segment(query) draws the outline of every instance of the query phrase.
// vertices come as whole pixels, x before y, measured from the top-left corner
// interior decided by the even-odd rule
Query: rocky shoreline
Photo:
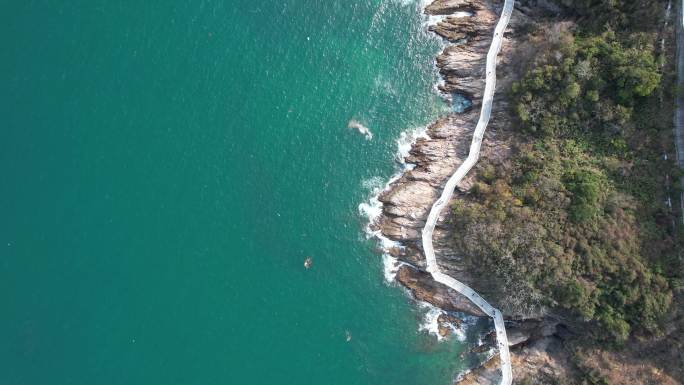
[[[491,41],[491,35],[503,2],[492,3],[484,0],[438,0],[425,7],[427,15],[442,15],[443,19],[428,28],[448,42],[436,59],[436,64],[444,81],[438,88],[447,99],[458,93],[473,102],[472,108],[462,113],[452,113],[439,119],[427,128],[427,137],[417,138],[404,162],[415,165],[390,184],[378,197],[382,205],[382,213],[371,226],[385,237],[402,245],[389,250],[390,255],[405,263],[398,269],[397,280],[412,291],[415,296],[446,310],[458,311],[477,316],[482,316],[481,312],[466,299],[447,287],[433,281],[424,270],[426,266],[420,240],[421,232],[430,208],[441,192],[446,181],[466,157],[472,134],[478,119],[480,100],[484,87],[485,58]],[[441,216],[435,235],[435,244],[439,265],[445,272],[470,285],[472,280],[462,266],[462,260],[445,246],[445,242],[452,235]],[[482,156],[496,156],[507,149],[497,146],[496,135],[507,119],[505,100],[497,97],[490,126],[483,144]],[[496,91],[506,88],[508,83],[505,68],[511,44],[510,38],[506,36],[499,62],[503,69]],[[470,174],[459,186],[454,199],[469,189],[472,178]],[[457,17],[450,15],[465,12],[473,15]],[[507,34],[515,25],[515,13]]]
[[[457,95],[472,101],[472,107],[460,113],[452,113],[439,119],[426,128],[427,137],[417,138],[404,161],[415,166],[392,182],[377,198],[382,204],[382,213],[371,225],[372,229],[400,245],[387,251],[401,263],[395,277],[416,299],[427,302],[445,311],[440,317],[440,334],[447,335],[447,323],[458,323],[447,312],[459,312],[479,317],[485,315],[464,296],[434,280],[425,270],[426,265],[421,244],[421,233],[430,208],[441,192],[446,181],[467,156],[471,138],[477,122],[485,83],[485,68],[487,52],[491,43],[493,31],[504,1],[474,0],[435,0],[423,10],[428,16],[439,17],[439,21],[427,28],[446,41],[444,49],[436,58],[436,65],[444,82],[437,87],[447,100]],[[549,345],[555,343],[556,323],[546,320],[510,321],[514,316],[488,287],[486,283],[469,275],[463,260],[448,245],[448,240],[455,235],[446,221],[445,212],[439,219],[434,235],[434,243],[438,263],[442,271],[473,287],[498,308],[510,322],[508,326],[511,346],[518,345],[517,354],[513,351],[514,377],[552,365],[554,361],[546,356]],[[504,94],[513,78],[505,67],[511,61],[513,31],[525,21],[525,15],[516,9],[506,32],[499,60],[500,71],[492,117],[482,148],[482,157],[507,158],[509,151],[506,141],[501,139],[510,120]],[[459,378],[456,384],[497,384],[500,372],[496,354],[491,359]],[[453,200],[457,200],[470,189],[473,177],[472,173],[459,184]],[[553,374],[562,372],[561,368],[553,368]],[[490,340],[486,348],[495,346]]]

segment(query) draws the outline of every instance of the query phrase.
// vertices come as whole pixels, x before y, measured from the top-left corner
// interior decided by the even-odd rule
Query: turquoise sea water
[[[383,283],[381,259],[363,233],[364,221],[356,207],[369,198],[368,180],[385,180],[397,169],[392,160],[400,132],[424,125],[447,109],[431,90],[436,78],[432,60],[439,43],[423,32],[417,2],[393,0],[167,1],[23,1],[1,1],[0,128],[0,342],[0,384],[384,384],[446,384],[464,365],[458,357],[465,346],[454,339],[441,343],[418,329],[423,314],[400,289]],[[375,133],[371,141],[345,127],[353,117]],[[307,272],[301,264],[310,255],[314,266]]]

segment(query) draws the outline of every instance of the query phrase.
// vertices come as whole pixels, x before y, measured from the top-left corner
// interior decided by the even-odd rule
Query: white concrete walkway
[[[481,113],[473,137],[469,153],[467,158],[449,179],[440,197],[433,205],[427,219],[426,224],[422,231],[422,242],[427,264],[427,270],[435,280],[448,286],[466,296],[486,314],[494,319],[498,347],[501,363],[502,378],[501,385],[512,385],[512,372],[505,326],[501,312],[493,307],[471,288],[455,279],[442,273],[437,264],[432,241],[434,230],[439,216],[444,207],[450,200],[456,186],[477,162],[484,133],[490,119],[496,82],[496,60],[501,48],[503,34],[510,20],[515,0],[505,0],[504,8],[495,29],[492,43],[488,52],[486,66],[486,82]]]

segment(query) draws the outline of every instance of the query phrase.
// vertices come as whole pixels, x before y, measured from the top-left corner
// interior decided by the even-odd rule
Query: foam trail
[[[372,133],[369,128],[365,126],[361,123],[354,119],[353,119],[348,122],[348,128],[357,130],[360,134],[364,135],[367,140],[371,140],[373,137]]]

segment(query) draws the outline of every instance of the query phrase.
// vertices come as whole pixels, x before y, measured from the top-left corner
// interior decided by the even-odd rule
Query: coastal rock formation
[[[500,359],[498,355],[495,355],[481,366],[467,373],[458,379],[456,383],[458,385],[498,385],[501,378],[499,367],[500,367]]]
[[[456,311],[478,316],[486,316],[464,296],[437,282],[425,271],[426,265],[421,243],[421,232],[431,207],[441,192],[447,180],[467,156],[472,135],[479,116],[479,108],[484,89],[486,57],[502,4],[493,4],[486,0],[437,0],[426,7],[425,12],[430,15],[444,16],[441,20],[428,28],[448,42],[436,59],[436,64],[444,82],[438,87],[447,99],[457,93],[471,99],[474,108],[461,113],[453,113],[439,119],[427,128],[427,138],[419,138],[413,145],[405,161],[415,166],[395,181],[378,198],[383,205],[382,215],[371,225],[386,237],[401,244],[389,252],[405,264],[398,269],[397,280],[411,291],[414,297],[448,311]],[[502,308],[497,296],[485,279],[472,277],[466,270],[462,259],[449,245],[449,239],[455,236],[445,218],[448,214],[446,209],[439,220],[434,235],[434,244],[440,270],[471,286],[507,315],[506,308]],[[482,146],[481,156],[506,158],[510,150],[498,136],[509,120],[507,106],[502,98],[496,98],[492,118]],[[498,384],[501,376],[498,354],[462,378],[460,384]],[[539,338],[552,338],[555,326],[540,334],[540,324],[513,324],[511,339],[515,345],[530,345]],[[509,61],[511,29],[520,24],[525,17],[515,10],[512,21],[504,36],[503,48],[498,61],[504,64],[497,83],[497,93],[501,94],[511,83],[505,65]],[[471,188],[473,175],[468,175],[458,186],[453,199],[456,200]],[[444,337],[448,333],[447,321],[442,317],[439,330]],[[532,359],[530,354],[512,357],[518,361]],[[478,348],[485,351],[493,345],[485,344]]]
[[[481,3],[474,0],[436,0],[426,6],[424,12],[430,15],[451,15],[460,11],[473,11],[481,8]]]
[[[464,39],[468,39],[467,43],[471,44],[478,43],[486,33],[492,31],[486,29],[486,26],[479,24],[473,24],[470,20],[477,14],[481,13],[486,16],[477,16],[480,20],[493,15],[479,8],[472,16],[458,15],[460,16],[448,16],[443,20],[434,25],[430,26],[429,30],[452,42],[457,43]]]
[[[486,316],[480,310],[465,297],[448,287],[431,279],[429,274],[406,265],[404,265],[397,271],[397,280],[410,290],[415,298],[422,301],[428,302],[444,310],[451,311],[458,311],[481,317]]]
[[[445,15],[450,8],[452,13],[461,12],[470,12],[472,16],[448,16],[428,29],[451,43],[446,46],[442,53],[437,56],[436,60],[439,71],[445,82],[439,89],[445,93],[460,93],[472,100],[474,108],[480,105],[484,86],[484,75],[487,52],[491,43],[493,27],[498,19],[498,9],[486,6],[483,2],[473,1],[464,2],[460,7],[456,6],[457,1],[444,1],[445,8],[434,7],[438,2],[431,4],[433,12]]]
[[[567,379],[575,377],[571,372],[573,369],[566,364],[571,361],[569,354],[563,346],[559,338],[550,336],[535,340],[531,343],[519,346],[511,356],[512,360],[512,365],[514,378],[525,379],[534,379],[539,383],[552,383],[558,379]]]
[[[419,138],[412,147],[405,161],[416,166],[390,185],[389,189],[381,194],[378,199],[383,205],[383,213],[372,226],[386,237],[399,243],[404,247],[392,249],[391,254],[415,268],[402,267],[398,275],[398,281],[410,288],[416,297],[448,310],[458,311],[480,316],[480,312],[466,299],[455,292],[446,293],[446,288],[439,289],[429,276],[415,269],[425,269],[425,262],[420,239],[422,229],[431,206],[442,190],[445,182],[466,157],[469,149],[471,137],[479,116],[479,110],[475,108],[460,114],[452,113],[439,119],[427,128],[427,138]],[[501,5],[482,0],[438,0],[426,7],[425,12],[432,15],[444,15],[444,19],[431,28],[448,42],[435,62],[445,81],[440,87],[446,96],[455,91],[472,98],[475,106],[479,105],[484,88],[484,69],[488,50]],[[453,253],[446,243],[451,234],[443,216],[438,223],[434,238],[438,262],[443,271],[468,284],[473,284],[473,279],[464,271],[461,258]],[[497,127],[501,125],[508,108],[497,100],[482,149],[482,156],[496,156],[495,152],[507,151],[505,146],[496,146]],[[466,43],[452,41],[458,37],[445,31],[466,31],[468,38]],[[464,193],[471,187],[472,176],[467,176],[457,188]],[[471,12],[471,17],[459,17],[447,16],[459,12]],[[504,61],[509,40],[504,37],[504,46],[500,60]],[[505,71],[502,72],[497,88],[506,86]],[[458,191],[453,199],[458,199]],[[487,296],[487,289],[482,294]]]
[[[405,161],[416,165],[414,169],[406,173],[378,198],[383,204],[383,214],[375,224],[386,237],[400,242],[406,246],[397,257],[413,265],[424,268],[425,261],[420,244],[420,234],[431,205],[441,190],[442,184],[467,155],[468,140],[464,140],[472,130],[477,119],[476,111],[462,115],[450,115],[439,120],[427,128],[428,139],[420,138],[410,151]]]
[[[445,45],[434,61],[443,80],[438,87],[446,99],[455,99],[457,94],[473,101],[472,109],[442,117],[427,128],[427,138],[418,138],[404,161],[415,166],[398,178],[378,197],[383,205],[382,214],[371,226],[388,238],[401,244],[389,252],[403,263],[397,274],[397,281],[409,289],[414,297],[448,311],[483,316],[466,298],[434,280],[425,270],[426,265],[421,243],[421,235],[429,210],[441,192],[447,179],[467,156],[485,85],[484,76],[486,56],[494,27],[501,9],[502,0],[435,0],[424,9],[434,23],[428,29],[445,40]],[[507,287],[504,291],[488,276],[477,276],[467,268],[467,262],[453,249],[453,239],[458,236],[449,222],[449,210],[444,209],[437,223],[433,238],[439,270],[471,287],[495,307],[500,309],[505,318],[514,380],[532,384],[543,384],[576,378],[578,371],[578,353],[586,369],[610,379],[612,383],[644,383],[643,378],[658,379],[658,383],[671,384],[669,375],[682,370],[656,371],[656,366],[644,364],[643,352],[658,358],[664,354],[657,341],[650,346],[644,342],[635,343],[638,348],[621,352],[610,352],[599,349],[579,351],[572,350],[566,340],[575,338],[577,331],[567,318],[560,323],[542,309],[520,309],[515,307],[515,296],[525,291]],[[513,79],[524,72],[524,58],[530,57],[529,41],[522,37],[523,32],[534,26],[532,22],[540,13],[555,14],[559,9],[547,0],[520,0],[504,34],[503,47],[498,58],[499,66],[494,108],[481,150],[481,157],[490,159],[492,164],[504,164],[511,161],[510,144],[516,140],[511,129],[511,116],[504,96]],[[491,359],[458,379],[456,384],[498,384],[501,378],[499,355],[494,354]],[[463,198],[472,185],[475,169],[458,185],[451,204]],[[438,329],[442,336],[448,335],[449,327],[444,316],[439,316]],[[520,52],[515,62],[512,59],[514,37],[518,40]],[[486,352],[492,344],[484,344],[473,348],[476,353]],[[682,357],[675,350],[667,357]]]
[[[462,322],[462,320],[452,315],[444,313],[445,314],[440,315],[437,322],[445,324],[449,324],[457,328],[461,326]]]
[[[462,324],[462,320],[450,314],[446,313],[443,313],[438,316],[437,322],[438,324],[438,331],[441,337],[448,337],[452,330],[456,330],[460,328]]]
[[[570,358],[568,352],[563,348],[559,339],[554,337],[547,337],[535,341],[527,345],[522,345],[511,351],[513,374],[514,379],[534,379],[534,384],[548,384],[555,383],[559,379],[573,378],[574,374],[566,364]],[[496,385],[500,382],[499,358],[497,354],[483,364],[457,379],[454,385]]]

